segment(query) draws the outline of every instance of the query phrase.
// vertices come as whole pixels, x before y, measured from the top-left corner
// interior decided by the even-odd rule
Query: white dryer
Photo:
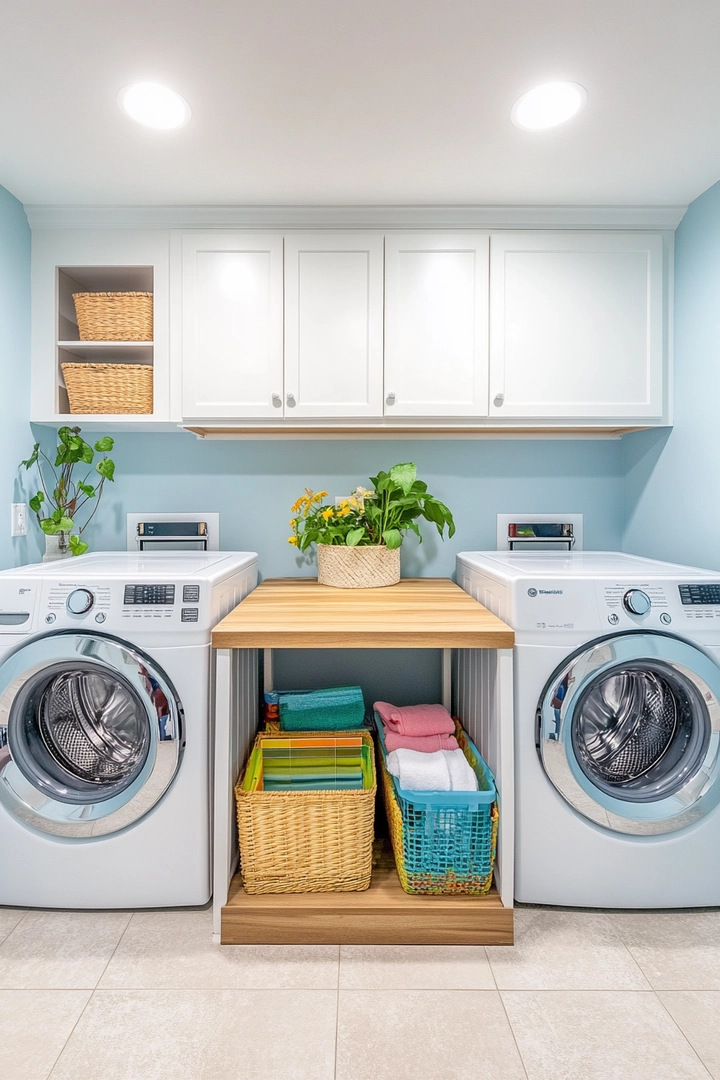
[[[516,900],[551,905],[634,908],[720,906],[720,573],[607,552],[557,553],[464,552],[457,557],[457,581],[462,587],[516,630],[514,661],[516,832]]]
[[[257,585],[257,556],[253,553],[88,554],[68,561],[28,566],[0,573],[0,905],[85,909],[203,905],[210,897],[211,821],[211,628]]]

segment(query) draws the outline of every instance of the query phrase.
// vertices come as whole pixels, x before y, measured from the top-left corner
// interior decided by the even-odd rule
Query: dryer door
[[[133,824],[152,809],[173,781],[179,767],[183,744],[182,708],[172,686],[162,670],[145,654],[110,636],[70,631],[35,639],[9,656],[0,669],[0,802],[18,819],[44,833],[78,839],[108,835]]]
[[[640,835],[662,834],[682,829],[712,810],[720,800],[720,669],[708,655],[681,639],[662,633],[632,631],[590,642],[558,667],[543,691],[537,713],[537,746],[545,772],[562,796],[582,815],[612,831]]]

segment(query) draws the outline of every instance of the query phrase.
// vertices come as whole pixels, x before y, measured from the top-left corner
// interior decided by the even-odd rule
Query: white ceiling
[[[720,178],[720,5],[717,0],[399,0],[27,0],[23,4],[5,0],[0,48],[0,182],[27,204],[640,204],[685,204]],[[586,110],[565,126],[543,133],[526,133],[512,127],[508,114],[515,99],[534,84],[559,77],[582,83],[589,93]],[[140,80],[160,81],[183,93],[194,111],[190,125],[174,133],[155,133],[131,123],[117,109],[116,94],[123,85]]]

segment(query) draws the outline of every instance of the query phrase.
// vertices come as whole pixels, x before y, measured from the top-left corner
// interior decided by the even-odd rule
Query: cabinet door
[[[283,415],[283,356],[282,352],[283,302],[283,238],[277,233],[209,232],[184,235],[182,255],[182,298],[183,416],[188,417],[277,417]]]
[[[490,415],[500,418],[523,417],[554,418],[659,418],[663,416],[665,367],[662,235],[643,233],[516,232],[491,235],[490,286]]]
[[[398,233],[385,236],[385,412],[387,416],[488,416],[488,233]]]
[[[381,234],[358,231],[354,233],[296,233],[285,237],[285,414],[289,417],[369,417],[382,415],[383,331],[383,238]]]

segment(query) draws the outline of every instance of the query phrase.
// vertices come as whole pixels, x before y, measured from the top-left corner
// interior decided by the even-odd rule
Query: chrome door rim
[[[720,803],[720,667],[697,646],[675,636],[655,631],[628,631],[589,642],[577,650],[558,667],[546,684],[538,704],[536,737],[539,756],[545,773],[563,798],[581,815],[610,831],[646,836],[675,832],[699,820]],[[644,660],[650,668],[670,669],[677,679],[690,686],[698,714],[696,723],[704,726],[703,744],[697,751],[696,767],[668,794],[656,799],[629,799],[613,795],[609,784],[602,788],[581,765],[573,737],[575,712],[588,687],[616,669],[641,666]],[[566,688],[559,707],[551,706],[562,686]]]
[[[0,668],[0,801],[14,817],[42,833],[75,839],[94,838],[117,832],[135,823],[152,809],[168,790],[178,771],[184,746],[183,711],[178,696],[164,671],[146,654],[111,635],[88,632],[62,631],[29,641],[7,657]],[[25,688],[51,667],[74,662],[89,670],[102,672],[127,683],[147,716],[149,745],[141,769],[123,789],[113,795],[111,785],[94,797],[73,801],[71,792],[62,798],[40,770],[30,778],[26,761],[21,768],[13,753],[13,725],[17,722],[13,708]],[[153,678],[168,704],[168,714],[161,716],[152,699],[149,677]]]

